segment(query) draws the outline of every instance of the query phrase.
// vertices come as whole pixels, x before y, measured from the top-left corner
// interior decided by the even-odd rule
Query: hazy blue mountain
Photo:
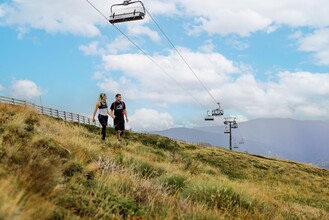
[[[314,164],[319,166],[328,168],[329,160],[329,121],[304,121],[288,119],[258,119],[238,124],[240,128],[233,131],[233,144],[236,143],[239,147],[238,151],[247,151],[250,153],[273,157],[277,157]],[[219,146],[228,147],[228,135],[224,135],[225,125],[221,126],[207,127],[190,129],[186,128],[176,128],[158,132],[151,132],[172,138],[182,140],[189,142],[203,142],[208,143],[214,146]],[[239,140],[243,137],[245,144],[239,146]]]

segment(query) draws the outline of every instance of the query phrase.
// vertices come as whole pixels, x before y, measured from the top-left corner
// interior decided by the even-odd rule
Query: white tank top
[[[108,114],[108,107],[106,102],[101,102],[99,108],[99,114],[103,116],[107,116]]]

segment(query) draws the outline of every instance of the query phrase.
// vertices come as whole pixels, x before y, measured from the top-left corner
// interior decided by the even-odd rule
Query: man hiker
[[[121,139],[122,134],[123,135],[125,128],[125,119],[128,124],[129,121],[125,103],[121,100],[121,94],[118,94],[115,96],[116,100],[111,106],[111,112],[114,119],[114,125],[117,137],[117,139],[120,143]]]

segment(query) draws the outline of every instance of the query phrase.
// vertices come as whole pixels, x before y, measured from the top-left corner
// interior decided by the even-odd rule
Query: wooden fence
[[[0,96],[0,103],[4,103],[14,105],[29,107],[33,109],[37,112],[43,115],[45,115],[70,122],[76,122],[82,124],[92,125],[97,126],[101,126],[98,120],[92,123],[92,119],[88,118],[88,117],[77,114],[59,110],[45,107],[41,106],[22,100]]]

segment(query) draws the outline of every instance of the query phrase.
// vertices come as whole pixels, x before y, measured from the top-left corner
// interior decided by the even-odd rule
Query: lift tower
[[[229,134],[229,149],[232,150],[232,129],[237,129],[238,127],[238,125],[236,121],[236,117],[226,117],[224,123],[226,126],[224,133],[227,134]]]

